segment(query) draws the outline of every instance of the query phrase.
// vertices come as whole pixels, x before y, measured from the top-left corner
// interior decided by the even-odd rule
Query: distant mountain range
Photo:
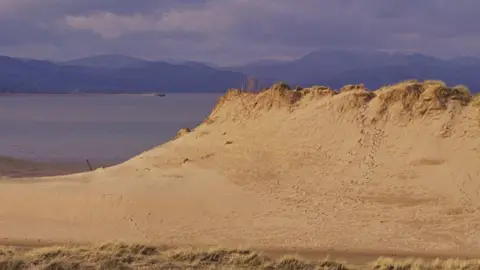
[[[59,63],[62,65],[67,66],[92,67],[105,68],[120,68],[137,67],[141,67],[149,64],[151,61],[146,60],[125,55],[115,54],[111,54],[107,55],[98,55],[82,58],[75,59]]]
[[[224,92],[227,88],[240,87],[247,80],[246,76],[238,72],[216,69],[201,63],[191,62],[180,64],[173,64],[165,62],[144,60],[121,55],[101,55],[58,63],[36,60],[22,59],[0,56],[0,92],[60,93],[77,92],[94,93],[98,92],[109,93],[192,92]]]
[[[376,51],[357,51],[331,50],[318,50],[296,60],[288,62],[271,63],[225,68],[249,75],[259,79],[265,85],[282,80],[292,85],[307,86],[318,84],[338,88],[346,84],[364,83],[369,89],[376,89],[384,85],[394,83],[402,80],[413,79],[423,80],[430,79],[442,80],[451,85],[463,84],[468,86],[473,90],[480,89],[480,59],[473,57],[462,57],[446,60],[420,54],[389,53]]]
[[[285,81],[291,85],[308,86],[317,84],[338,88],[346,84],[364,83],[370,89],[408,79],[440,79],[451,85],[462,84],[467,85],[474,93],[480,86],[480,59],[473,57],[462,57],[446,60],[420,54],[389,53],[376,51],[355,51],[323,49],[311,53],[292,61],[261,60],[242,66],[220,67],[210,64],[173,59],[160,61],[153,61],[122,55],[99,55],[62,62],[52,62],[0,56],[0,92],[128,92],[132,93],[149,92],[223,92],[230,88],[246,85],[248,76],[258,79],[262,88],[278,81]]]

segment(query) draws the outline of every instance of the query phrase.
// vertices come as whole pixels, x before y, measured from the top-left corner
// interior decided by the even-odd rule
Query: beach
[[[372,91],[357,87],[338,92],[325,88],[296,91],[273,88],[257,93],[232,90],[220,98],[208,117],[198,126],[165,143],[137,155],[117,165],[71,175],[37,178],[26,177],[0,181],[0,236],[5,242],[26,241],[65,243],[97,243],[119,241],[131,244],[239,248],[258,250],[310,250],[320,256],[332,251],[371,254],[406,254],[433,257],[448,254],[458,257],[468,257],[480,250],[479,241],[478,197],[480,169],[480,140],[479,109],[470,97],[462,99],[453,89],[449,97],[440,93],[438,83],[406,82]]]

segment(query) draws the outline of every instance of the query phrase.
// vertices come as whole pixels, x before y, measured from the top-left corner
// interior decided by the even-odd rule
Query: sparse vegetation
[[[425,79],[424,84],[429,85],[433,85],[446,87],[447,86],[443,81],[439,80],[426,80]]]
[[[462,85],[456,86],[452,88],[445,86],[443,86],[439,84],[436,90],[435,90],[437,97],[441,100],[445,102],[450,99],[453,100],[457,100],[466,105],[470,102],[472,97],[470,91],[467,87]]]
[[[296,85],[293,90],[296,91],[300,91],[304,89],[300,86]]]
[[[319,91],[324,90],[331,90],[328,86],[316,85],[315,85],[310,88],[313,90]]]
[[[480,107],[480,93],[475,94],[472,98],[471,103],[471,105],[476,107]]]
[[[140,245],[109,244],[93,247],[52,247],[36,249],[26,252],[16,251],[0,253],[0,269],[22,270],[27,269],[273,269],[349,269],[335,262],[324,261],[318,262],[310,262],[291,256],[278,260],[274,260],[257,252],[246,250],[211,249],[207,250],[183,249],[171,250]]]
[[[423,82],[419,82],[415,80],[401,81],[397,84],[385,86],[376,91],[381,92],[379,96],[383,101],[389,104],[398,101],[402,102],[404,108],[408,109],[412,109],[415,102],[436,102],[438,108],[446,108],[446,104],[451,100],[460,101],[461,104],[465,106],[469,104],[476,105],[476,106],[480,105],[480,98],[473,97],[468,87],[464,85],[459,85],[452,87],[447,86],[444,82],[436,80],[428,80]],[[432,108],[434,106],[428,106]]]
[[[274,108],[287,108],[290,112],[302,104],[305,105],[312,101],[320,100],[326,97],[332,97],[343,92],[340,98],[345,101],[335,108],[342,112],[364,107],[373,100],[372,108],[376,111],[376,115],[372,116],[376,121],[385,117],[389,113],[392,106],[400,105],[401,111],[395,113],[407,113],[403,116],[413,117],[448,109],[450,105],[475,106],[480,108],[480,95],[473,96],[467,86],[459,85],[453,87],[447,86],[444,82],[437,80],[420,81],[416,80],[407,80],[394,84],[385,86],[373,91],[366,88],[364,84],[355,84],[345,85],[338,92],[326,86],[316,85],[305,88],[296,87],[292,89],[286,82],[279,82],[256,93],[233,89],[228,91],[219,101],[215,107],[214,112],[218,110],[227,100],[234,100],[241,101],[241,110],[237,113],[243,113],[242,117],[251,117],[258,114],[260,110],[270,110]]]
[[[180,129],[177,133],[176,138],[182,137],[183,136],[191,132],[191,129],[189,128],[184,128]]]
[[[34,249],[29,251],[16,250],[12,248],[0,248],[0,269],[18,270],[31,269],[268,269],[272,270],[277,269],[319,269],[330,270],[369,269],[386,270],[433,269],[437,270],[446,269],[480,269],[480,260],[458,260],[460,259],[426,261],[418,259],[407,259],[397,260],[389,258],[380,258],[371,263],[366,263],[362,266],[354,266],[326,259],[315,261],[308,261],[295,256],[286,256],[277,260],[257,252],[249,250],[227,249],[216,248],[208,249],[170,249],[139,245],[113,244],[104,244],[106,245],[83,247],[51,247]]]
[[[390,258],[380,258],[372,264],[373,269],[384,270],[438,270],[467,270],[480,269],[480,260],[463,260],[455,259],[441,260],[437,259],[429,262],[424,260],[410,258],[412,259],[397,260]]]
[[[316,96],[324,96],[328,95],[332,96],[337,94],[339,93],[327,86],[315,85],[313,86],[305,89],[305,91],[311,93]]]
[[[364,84],[351,84],[343,86],[340,90],[341,93],[355,90],[367,90]]]
[[[462,85],[458,85],[452,88],[452,99],[461,101],[461,102],[465,104],[469,103],[472,99],[472,95],[471,92],[467,86]]]
[[[285,91],[289,90],[293,90],[292,89],[286,82],[282,81],[279,82],[274,84],[271,88],[272,89]]]

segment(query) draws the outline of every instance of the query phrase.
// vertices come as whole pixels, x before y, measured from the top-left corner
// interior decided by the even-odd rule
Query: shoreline
[[[4,93],[0,92],[0,97],[17,96],[108,96],[106,95],[111,96],[113,95],[118,96],[145,96],[160,97],[164,97],[168,94],[166,93],[125,93],[121,92],[117,93],[98,92],[90,93],[76,93],[60,92],[56,93],[40,92],[36,92],[8,93]],[[185,93],[188,94],[190,93]]]
[[[12,178],[10,179],[23,178],[50,177],[68,175],[87,172],[91,171],[89,166],[92,166],[92,171],[100,168],[104,168],[114,166],[120,162],[89,160],[90,165],[86,161],[74,160],[76,161],[66,160],[63,161],[57,160],[29,159],[6,156],[0,156],[0,178]]]
[[[74,92],[76,93],[68,92],[20,92],[16,93],[6,92],[0,92],[0,97],[19,96],[141,96],[162,97],[166,97],[172,95],[222,95],[226,92],[148,92],[142,93],[120,92]]]

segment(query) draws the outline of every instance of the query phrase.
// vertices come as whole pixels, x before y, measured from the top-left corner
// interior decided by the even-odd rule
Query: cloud
[[[156,9],[147,13],[123,14],[115,14],[111,12],[93,12],[87,15],[65,16],[65,23],[73,29],[80,30],[89,30],[100,35],[104,38],[115,38],[127,35],[153,31],[167,33],[175,32],[186,33],[194,33],[206,35],[212,35],[219,34],[229,29],[233,22],[235,17],[228,11],[232,3],[246,1],[233,1],[225,6],[223,1],[212,1],[200,8],[189,8],[179,9],[171,7],[167,10]]]
[[[119,37],[125,34],[147,31],[155,30],[155,20],[150,17],[145,17],[140,14],[126,15],[118,15],[108,12],[104,12],[102,13],[96,13],[85,16],[86,15],[74,16],[66,16],[65,23],[73,29],[82,30],[89,30],[106,38],[114,38]]]
[[[0,3],[0,14],[5,14],[11,12],[15,12],[23,8],[30,7],[31,7],[34,2],[34,0],[1,0]]]
[[[457,1],[437,0],[414,1],[354,0],[205,0],[165,1],[149,0],[136,1],[126,0],[0,0],[0,46],[24,48],[25,55],[35,55],[33,47],[47,48],[51,57],[61,59],[100,53],[121,53],[152,58],[174,57],[225,63],[236,63],[262,58],[286,58],[299,56],[317,48],[327,47],[402,50],[412,50],[440,56],[447,56],[463,54],[480,55],[480,31],[476,26],[480,21],[476,13],[480,6],[480,1],[472,0]],[[8,53],[6,49],[0,48],[0,53]],[[23,50],[16,50],[18,55]]]

